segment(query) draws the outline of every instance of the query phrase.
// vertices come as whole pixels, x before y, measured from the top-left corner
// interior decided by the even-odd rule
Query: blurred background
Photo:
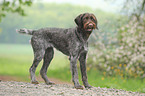
[[[87,63],[88,79],[90,85],[97,87],[101,87],[114,88],[132,91],[145,92],[145,42],[145,0],[1,0],[0,3],[0,80],[9,81],[13,80],[17,81],[30,82],[29,73],[29,69],[32,63],[33,59],[33,51],[29,42],[31,36],[16,33],[16,29],[24,28],[33,29],[37,29],[45,27],[55,27],[66,28],[75,27],[74,18],[80,14],[87,12],[95,14],[98,20],[99,31],[94,30],[89,40],[89,50]],[[51,63],[47,73],[49,78],[55,81],[71,83],[71,76],[70,67],[69,63],[68,58],[61,53],[55,50],[55,56]],[[39,71],[43,62],[40,63],[36,71],[37,78],[40,82],[44,81],[40,78]],[[81,75],[79,70],[80,81],[81,83]],[[77,68],[79,69],[79,63]]]

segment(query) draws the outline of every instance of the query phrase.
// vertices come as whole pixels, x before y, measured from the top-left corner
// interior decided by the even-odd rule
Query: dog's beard
[[[91,22],[92,23],[85,23],[84,26],[85,31],[90,32],[94,31],[92,30],[96,28],[96,24]],[[90,25],[91,25],[91,26],[90,27]]]

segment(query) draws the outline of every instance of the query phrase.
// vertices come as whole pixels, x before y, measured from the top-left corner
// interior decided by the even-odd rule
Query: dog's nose
[[[93,24],[91,23],[89,23],[89,26],[93,26]]]
[[[93,24],[91,23],[90,22],[88,26],[90,27],[93,27]]]

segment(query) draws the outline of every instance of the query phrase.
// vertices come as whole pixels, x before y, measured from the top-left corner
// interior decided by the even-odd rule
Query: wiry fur
[[[34,60],[32,65],[30,69],[31,81],[31,82],[35,84],[39,83],[36,81],[35,75],[35,72],[36,68],[41,60],[44,59],[43,65],[41,69],[40,73],[46,84],[53,84],[53,82],[50,82],[46,74],[47,73],[47,69],[53,57],[54,51],[53,52],[53,47],[60,51],[64,54],[68,56],[69,56],[70,63],[72,72],[72,79],[74,83],[75,88],[80,89],[84,88],[79,84],[77,66],[77,60],[81,61],[80,62],[80,65],[82,77],[82,80],[85,87],[89,88],[91,87],[88,83],[86,69],[86,57],[88,50],[88,41],[87,43],[88,38],[94,28],[95,30],[97,27],[97,22],[95,17],[93,17],[94,15],[89,13],[85,13],[80,15],[75,19],[75,21],[78,26],[75,28],[64,29],[62,28],[43,28],[38,30],[34,30],[24,29],[17,30],[19,33],[32,35],[31,42],[32,47],[34,52]],[[91,19],[86,20],[82,17],[85,17],[87,14],[88,18],[94,18],[94,20],[89,20]],[[85,30],[83,25],[85,25],[85,27],[86,29]],[[87,30],[91,30],[91,31],[89,31]],[[95,26],[96,28],[93,27]]]

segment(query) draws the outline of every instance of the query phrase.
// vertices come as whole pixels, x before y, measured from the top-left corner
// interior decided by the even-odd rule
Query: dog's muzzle
[[[89,32],[93,30],[94,28],[95,30],[95,24],[91,23],[88,23],[88,25],[87,23],[85,27],[86,31],[90,31]]]

